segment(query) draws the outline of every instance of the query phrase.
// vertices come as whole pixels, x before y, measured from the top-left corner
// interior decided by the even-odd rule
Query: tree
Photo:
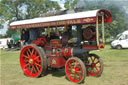
[[[17,33],[17,31],[16,30],[12,30],[8,29],[5,36],[9,37],[13,36],[11,35]]]
[[[32,18],[39,17],[40,14],[45,13],[51,11],[60,10],[61,9],[58,3],[54,1],[48,0],[26,0],[25,4],[26,8],[26,13],[25,18],[27,19]]]
[[[42,13],[45,13],[49,11],[57,10],[61,9],[58,3],[54,1],[48,0],[0,0],[0,13],[1,17],[0,15],[0,20],[2,20],[2,21],[11,23],[13,21],[25,19],[35,18],[36,17],[40,17],[38,16]],[[6,34],[9,35],[10,37],[10,33],[12,33],[14,32],[6,32],[9,33],[9,34]],[[9,29],[8,31],[10,31]]]

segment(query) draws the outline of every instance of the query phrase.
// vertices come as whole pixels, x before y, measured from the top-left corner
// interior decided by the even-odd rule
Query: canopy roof
[[[79,24],[83,24],[96,23],[96,18],[101,12],[105,14],[104,15],[105,20],[104,18],[105,23],[108,23],[112,21],[112,19],[111,15],[109,11],[104,9],[97,9],[99,10],[95,10],[89,11],[81,12],[69,14],[60,15],[47,17],[41,17],[32,19],[17,21],[12,22],[10,25],[10,29],[16,29],[27,28],[31,28],[46,27],[52,27],[61,26],[68,25]]]

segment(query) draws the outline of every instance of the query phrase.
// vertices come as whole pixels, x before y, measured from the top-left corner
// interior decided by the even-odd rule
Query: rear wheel
[[[42,49],[35,45],[29,45],[25,46],[22,50],[20,54],[20,64],[24,73],[28,76],[31,77],[38,77],[45,74],[47,66],[46,57],[44,52],[43,49]]]
[[[86,66],[88,75],[92,76],[96,76],[97,77],[101,75],[103,71],[103,63],[99,56],[95,54],[89,54],[88,59],[88,64]]]
[[[73,58],[69,58],[66,63],[65,68],[66,75],[69,80],[75,83],[80,83],[84,81],[86,74],[86,69],[84,64],[80,59],[76,57],[71,57]]]

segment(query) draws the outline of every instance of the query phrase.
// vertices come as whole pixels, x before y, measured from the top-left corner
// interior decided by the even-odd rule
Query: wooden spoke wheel
[[[101,75],[103,71],[103,63],[99,56],[98,56],[95,54],[89,54],[88,59],[88,64],[86,68],[87,70],[88,75],[92,76],[96,76],[97,77]]]
[[[45,73],[47,66],[46,57],[44,52],[43,49],[42,49],[35,45],[29,45],[25,46],[21,51],[20,56],[20,64],[24,73],[28,76],[31,77],[38,77],[45,74]]]
[[[71,81],[75,83],[80,83],[84,81],[86,74],[86,69],[84,63],[78,58],[76,57],[72,57],[68,59],[65,66],[65,70],[67,78]]]

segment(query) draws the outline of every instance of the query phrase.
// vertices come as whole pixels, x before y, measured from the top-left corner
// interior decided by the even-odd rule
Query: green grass
[[[5,51],[1,50],[0,61],[0,68],[1,76],[0,74],[1,85],[78,85],[69,81],[65,78],[65,74],[64,69],[62,69],[58,71],[49,71],[47,75],[43,77],[39,78],[34,78],[26,77],[23,73],[21,67],[20,68],[19,57],[20,51]],[[128,85],[128,50],[126,49],[119,50],[113,49],[112,50],[108,44],[105,49],[101,51],[92,51],[92,53],[94,53],[100,56],[104,63],[104,70],[102,75],[100,76],[102,77],[93,77],[87,76],[84,83],[80,84],[83,85]]]

